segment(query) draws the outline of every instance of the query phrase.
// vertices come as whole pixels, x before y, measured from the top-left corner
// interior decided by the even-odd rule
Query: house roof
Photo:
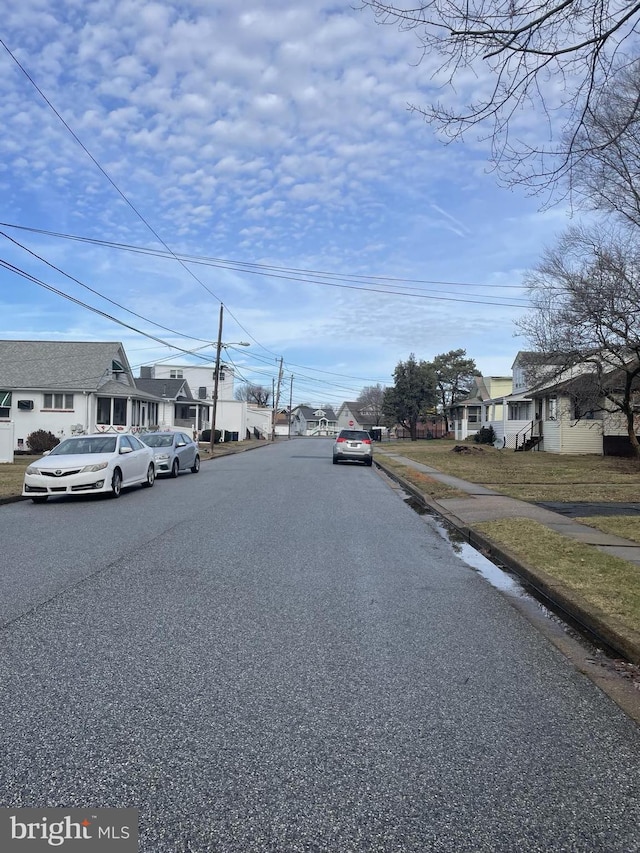
[[[301,413],[306,420],[315,419],[315,412],[320,410],[325,413],[325,417],[329,420],[337,420],[337,417],[334,412],[333,409],[320,406],[313,407],[306,405],[299,405],[295,407],[293,411],[297,411]]]
[[[111,371],[113,361],[118,362],[131,377],[131,370],[122,344],[118,342],[23,341],[1,340],[0,345],[0,386],[7,389],[31,390],[95,391]],[[114,383],[122,388],[128,387],[131,394],[132,387]]]
[[[192,400],[194,399],[186,379],[158,379],[136,378],[135,383],[137,388],[156,397],[177,400],[178,398]]]

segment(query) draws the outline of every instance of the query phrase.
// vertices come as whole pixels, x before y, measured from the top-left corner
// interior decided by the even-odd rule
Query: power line
[[[518,285],[507,285],[441,281],[340,273],[274,266],[262,264],[182,254],[177,255],[172,252],[168,255],[153,248],[72,235],[0,222],[0,226],[29,231],[43,235],[156,257],[178,259],[187,264],[194,264],[287,281],[292,281],[306,284],[399,296],[500,307],[524,308],[528,301],[527,297],[506,297],[492,296],[490,301],[486,298],[474,299],[478,294],[451,296],[438,295],[442,292],[419,287],[411,287],[410,284],[429,284],[444,287],[469,287],[489,289],[523,289]],[[232,313],[228,311],[242,330],[251,336]]]

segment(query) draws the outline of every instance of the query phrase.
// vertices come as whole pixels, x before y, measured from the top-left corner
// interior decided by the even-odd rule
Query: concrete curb
[[[527,564],[488,537],[476,531],[433,499],[426,495],[396,472],[382,464],[378,458],[374,462],[380,469],[427,509],[435,513],[454,529],[470,544],[487,557],[504,566],[531,587],[552,606],[565,614],[575,623],[581,626],[607,646],[618,656],[640,665],[640,633],[629,634],[629,629],[624,629],[612,618],[598,611],[554,578]]]

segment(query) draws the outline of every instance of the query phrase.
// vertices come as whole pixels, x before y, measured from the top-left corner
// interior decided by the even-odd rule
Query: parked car
[[[366,465],[371,466],[373,461],[372,442],[370,434],[366,430],[344,429],[339,432],[333,446],[333,464],[337,464],[342,461],[360,461],[365,463]]]
[[[153,450],[157,474],[169,474],[173,477],[177,477],[180,470],[190,469],[195,474],[200,470],[200,457],[197,445],[186,433],[167,431],[142,434],[140,438]]]
[[[65,439],[52,450],[26,468],[22,494],[36,503],[44,503],[50,496],[95,493],[109,493],[115,498],[119,497],[123,487],[135,485],[153,486],[155,479],[155,465],[153,451],[131,434],[97,434],[72,437]]]

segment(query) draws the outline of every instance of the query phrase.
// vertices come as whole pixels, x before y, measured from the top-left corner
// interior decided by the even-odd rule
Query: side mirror
[[[120,447],[120,451],[119,451],[121,455],[131,453],[132,449],[128,446]]]

